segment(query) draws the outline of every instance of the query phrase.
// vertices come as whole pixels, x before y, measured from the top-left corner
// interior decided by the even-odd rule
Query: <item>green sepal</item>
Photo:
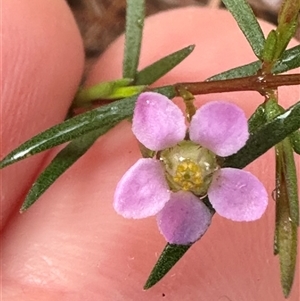
[[[137,85],[142,85],[146,84],[149,85],[153,83],[167,73],[181,62],[194,50],[195,46],[196,45],[190,45],[167,56],[163,58],[148,66],[142,70],[138,72],[136,76],[135,83]]]
[[[290,138],[290,139],[294,152],[298,154],[299,156],[300,154],[300,132],[299,130],[294,132],[289,136]]]
[[[274,54],[276,50],[277,42],[277,34],[275,30],[271,30],[265,42],[264,48],[262,54],[262,60],[267,63],[272,63],[274,58]]]
[[[264,35],[252,9],[249,4],[246,0],[221,0],[233,16],[238,24],[243,33],[247,39],[255,54],[259,59],[260,57],[264,46],[265,40]]]
[[[279,105],[276,99],[272,98],[270,98],[271,99],[267,99],[269,100],[265,102],[266,118],[270,121],[272,120],[279,115],[285,112],[284,108]]]
[[[139,62],[143,29],[144,24],[145,10],[145,0],[127,0],[126,13],[125,43],[123,62],[123,78],[131,78],[135,79]]]
[[[0,168],[4,167],[28,157],[77,138],[101,127],[112,127],[122,120],[132,117],[132,115],[137,95],[135,96],[119,100],[79,115],[67,120],[64,122],[52,127],[28,140],[7,155],[0,163]],[[165,95],[169,98],[172,98],[177,94],[173,86],[166,86],[152,90]]]
[[[258,106],[255,111],[251,116],[248,121],[248,125],[250,134],[254,134],[260,127],[267,123],[267,121],[265,109],[265,105],[263,104],[262,104]]]
[[[291,290],[294,279],[296,265],[297,247],[297,223],[294,222],[291,214],[295,214],[295,210],[300,210],[292,207],[293,201],[290,199],[297,197],[297,183],[295,167],[295,163],[293,157],[293,152],[289,140],[286,138],[276,146],[276,224],[274,242],[274,254],[279,255],[281,278],[281,283],[284,295],[287,298]]]
[[[170,270],[182,257],[188,250],[191,246],[192,245],[180,245],[170,244],[168,243],[165,247],[157,262],[151,272],[144,286],[144,289],[149,289],[162,279]]]
[[[300,67],[300,45],[299,45],[285,51],[282,55],[280,59],[275,64],[272,69],[272,74],[278,74]],[[238,78],[255,75],[261,69],[262,65],[261,61],[257,61],[238,67],[234,68],[213,76],[207,79],[208,81],[217,80],[222,80],[234,78]]]
[[[57,179],[59,177],[82,156],[85,154],[98,138],[100,136],[106,133],[111,127],[111,125],[92,131],[70,142],[65,148],[60,151],[46,168],[39,176],[32,186],[27,195],[21,207],[20,212],[23,212],[29,208]]]
[[[225,158],[222,166],[225,167],[243,168],[263,154],[272,147],[274,146],[292,133],[300,128],[300,101],[275,118],[259,128],[254,134],[250,136],[244,147],[237,152],[237,153]]]
[[[156,152],[151,150],[146,147],[141,143],[139,141],[139,147],[141,154],[143,158],[153,158],[155,156]]]

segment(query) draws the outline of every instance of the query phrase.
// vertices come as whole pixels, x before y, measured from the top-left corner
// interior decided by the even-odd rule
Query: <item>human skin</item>
[[[25,173],[31,173],[30,180],[20,177],[10,189],[23,191],[9,200],[15,205],[6,211],[7,216],[1,238],[3,267],[3,300],[53,300],[58,297],[61,301],[135,300],[240,301],[283,301],[279,277],[278,259],[274,257],[272,252],[274,224],[274,203],[271,198],[267,211],[259,221],[248,223],[238,223],[216,216],[204,237],[192,247],[182,259],[159,284],[147,291],[142,288],[165,243],[157,228],[155,218],[140,220],[125,219],[114,212],[112,203],[115,186],[126,170],[141,157],[136,140],[131,131],[129,122],[124,121],[98,140],[93,147],[52,186],[28,211],[20,216],[18,209],[29,183],[49,159],[51,152],[41,158],[31,158],[32,168],[24,162],[19,163],[18,168],[26,168]],[[159,81],[158,85],[187,81],[202,80],[221,71],[256,60],[250,48],[233,20],[226,12],[205,10],[201,8],[187,8],[160,14],[146,20],[140,68],[144,67],[167,54],[190,44],[196,44],[196,49],[184,62]],[[122,38],[116,41],[98,61],[88,80],[88,85],[104,80],[121,78]],[[197,105],[215,99],[227,100],[239,104],[249,116],[263,99],[260,95],[253,92],[236,92],[197,97]],[[265,184],[270,196],[274,186],[274,154],[270,151],[247,168]],[[51,109],[47,108],[52,124],[62,120],[72,97],[58,99],[53,97]],[[281,102],[286,108],[299,99],[299,89],[290,87],[280,89]],[[10,102],[17,104],[11,108],[20,111],[30,101],[34,101],[34,107],[37,112],[45,110],[45,103],[38,97],[21,101],[11,95]],[[12,124],[10,129],[22,137],[28,135],[27,128]],[[297,301],[299,276],[297,271],[294,288],[289,300]],[[31,114],[29,120],[37,133],[41,130],[34,121],[40,114]],[[77,51],[79,57],[81,47],[74,38],[72,51]],[[17,169],[7,171],[11,181],[17,176]],[[20,64],[20,69],[27,73],[27,67]],[[267,32],[272,26],[262,23]],[[8,150],[13,149],[16,144],[7,145]],[[65,23],[75,26],[67,17]],[[40,13],[50,15],[46,8]],[[57,89],[65,89],[65,85],[58,85]],[[26,59],[35,60],[33,54]],[[22,52],[23,47],[18,47],[18,51]],[[6,22],[16,22],[17,18]],[[5,198],[2,206],[6,206]]]

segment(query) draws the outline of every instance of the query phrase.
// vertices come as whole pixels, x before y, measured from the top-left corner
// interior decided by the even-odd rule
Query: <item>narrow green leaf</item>
[[[134,106],[136,100],[136,96],[121,100],[120,100],[74,117],[41,133],[30,139],[13,151],[0,162],[0,168],[4,167],[25,158],[74,139],[89,132],[100,128],[101,127],[113,127],[118,122],[131,116]]]
[[[280,57],[282,53],[286,48],[291,39],[294,37],[298,27],[298,17],[300,9],[300,0],[283,0],[278,16],[278,25],[276,30],[278,37],[278,43],[275,55],[276,59]]]
[[[148,289],[150,288],[163,278],[169,271],[179,260],[187,251],[190,247],[192,245],[181,245],[167,244],[156,264],[151,272],[149,277],[145,285],[144,284],[144,289]]]
[[[272,70],[273,73],[276,74],[282,73],[296,68],[300,67],[300,45],[299,45],[285,51],[278,62],[276,62]]]
[[[290,135],[290,137],[291,143],[294,151],[299,155],[300,155],[300,132],[299,130],[294,132]]]
[[[53,147],[77,138],[89,132],[102,128],[111,128],[120,121],[125,119],[131,117],[137,96],[123,99],[98,108],[74,117],[47,130],[35,136],[21,145],[6,156],[0,163],[0,168],[1,168]],[[166,86],[152,90],[165,95],[170,98],[172,98],[177,94],[173,86]]]
[[[262,55],[262,60],[265,62],[269,63],[273,62],[274,56],[275,50],[276,52],[277,40],[277,34],[275,30],[271,30],[265,42],[265,43]]]
[[[97,99],[109,99],[111,95],[115,90],[116,89],[120,87],[125,87],[129,85],[129,84],[133,82],[133,79],[123,78],[125,79],[114,80],[116,81],[102,82],[101,83],[85,88],[80,88],[75,97],[74,103],[79,106],[79,105],[90,102]]]
[[[246,0],[221,0],[224,4],[231,13],[235,19],[248,41],[254,52],[257,57],[260,58],[264,45],[265,40],[264,35],[260,26],[249,4]]]
[[[290,217],[293,222],[299,225],[299,209],[298,198],[297,177],[293,150],[290,141],[290,134],[275,147],[280,150],[278,150],[278,158],[282,159],[281,169],[283,170],[285,177],[285,182],[287,194],[287,198],[289,203],[290,213]],[[280,106],[276,100],[271,98],[265,103],[266,115],[267,119],[271,121],[273,120],[281,114],[284,114],[285,112],[284,108]],[[280,182],[278,185],[280,186]],[[280,146],[282,149],[281,151]]]
[[[144,23],[145,11],[145,0],[127,0],[126,17],[125,41],[125,45],[123,63],[123,78],[131,78],[135,79],[137,71],[139,61],[141,45],[142,35]]]
[[[272,73],[277,74],[281,73],[300,67],[300,47],[299,45],[285,51],[282,56],[280,60],[276,62],[273,69],[272,68]],[[222,80],[234,78],[239,78],[254,75],[259,71],[262,65],[261,61],[256,61],[243,66],[237,67],[221,73],[213,76],[207,79],[208,81],[217,80]]]
[[[187,47],[186,47],[167,56],[157,61],[156,62],[137,73],[136,78],[135,84],[138,85],[142,85],[146,84],[149,85],[153,83],[167,73],[181,62],[194,50],[195,46],[196,45],[191,45]]]
[[[223,80],[236,78],[240,78],[255,75],[260,69],[262,65],[261,61],[258,61],[250,63],[249,64],[234,68],[223,72],[213,76],[207,79],[207,81],[219,80]]]
[[[37,180],[35,181],[27,195],[25,200],[19,212],[23,212],[29,208],[57,179],[59,177],[83,155],[88,151],[88,150],[100,136],[106,133],[111,127],[107,126],[93,131],[86,134],[70,142],[64,149],[60,151],[52,161],[46,168],[39,176]]]
[[[290,218],[292,222],[299,226],[299,208],[298,195],[297,174],[293,150],[289,139],[285,138],[278,147],[282,146],[282,165],[281,167],[284,173],[285,177],[285,184],[286,188],[285,189],[287,194],[290,213],[289,214]]]
[[[248,121],[249,131],[252,135],[253,134],[262,126],[267,123],[265,108],[264,104],[260,104],[262,105],[259,105]]]
[[[297,188],[297,182],[295,183],[291,182],[290,174],[290,168],[294,169],[295,166],[291,167],[288,157],[293,156],[288,138],[284,140],[276,146],[276,218],[275,241],[275,253],[279,255],[281,278],[281,283],[284,294],[287,298],[291,290],[294,279],[296,265],[297,245],[297,224],[292,221],[291,214],[291,203],[290,196],[291,198],[290,190],[292,187]]]
[[[292,22],[282,27],[280,32],[277,32],[277,37],[278,35],[277,41],[276,50],[274,54],[274,59],[276,59],[280,58],[282,54],[288,45],[290,41],[295,35],[298,27],[298,23],[297,19]]]
[[[255,134],[251,135],[250,136],[245,146],[237,153],[226,158],[225,159],[223,165],[224,167],[228,167],[243,168],[256,159],[264,153],[269,149],[274,146],[281,141],[286,137],[292,133],[300,128],[300,101],[278,116],[271,121],[266,124],[258,129]]]
[[[294,20],[296,20],[299,14],[300,8],[300,1],[298,0],[283,0],[278,15],[278,27],[280,31],[280,27],[290,23]]]
[[[146,87],[146,85],[137,85],[139,86],[134,85],[136,86],[119,87],[114,90],[107,99],[118,99],[130,97],[137,94],[141,93]]]

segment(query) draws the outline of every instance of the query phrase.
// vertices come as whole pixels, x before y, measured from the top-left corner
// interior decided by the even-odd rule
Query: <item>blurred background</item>
[[[73,12],[81,32],[84,42],[86,58],[86,71],[93,62],[113,40],[124,31],[125,25],[126,0],[67,0],[67,1]],[[204,6],[215,8],[219,7],[224,8],[221,0],[146,0],[146,14],[149,15],[168,9],[193,5]],[[256,16],[276,25],[277,17],[277,13],[282,0],[248,0],[254,11]],[[296,37],[300,40],[300,30],[298,30]]]

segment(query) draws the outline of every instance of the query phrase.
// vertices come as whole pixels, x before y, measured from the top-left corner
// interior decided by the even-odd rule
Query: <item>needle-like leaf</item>
[[[298,204],[297,180],[292,148],[289,139],[287,138],[276,145],[276,223],[274,247],[275,247],[275,254],[279,255],[281,278],[281,283],[284,294],[287,298],[291,290],[294,279],[296,266],[297,246],[297,227],[298,221],[292,220],[296,218],[299,219],[298,212],[299,211]]]
[[[257,57],[260,58],[264,45],[265,40],[264,35],[260,26],[249,4],[246,0],[221,0],[224,4],[231,13],[235,19],[248,41],[254,52]]]
[[[144,289],[148,289],[154,285],[164,277],[169,271],[179,260],[187,251],[190,247],[192,245],[177,245],[167,244],[164,249],[156,264],[151,272],[149,277],[145,285],[144,284]]]
[[[139,72],[137,73],[136,78],[135,84],[138,85],[145,85],[145,84],[149,85],[153,83],[167,73],[181,62],[193,51],[195,47],[194,45],[190,45],[163,58],[150,65]]]
[[[142,36],[144,23],[145,9],[145,0],[127,0],[126,15],[125,45],[123,63],[123,78],[131,78],[135,79],[137,71],[139,61],[141,45]]]

